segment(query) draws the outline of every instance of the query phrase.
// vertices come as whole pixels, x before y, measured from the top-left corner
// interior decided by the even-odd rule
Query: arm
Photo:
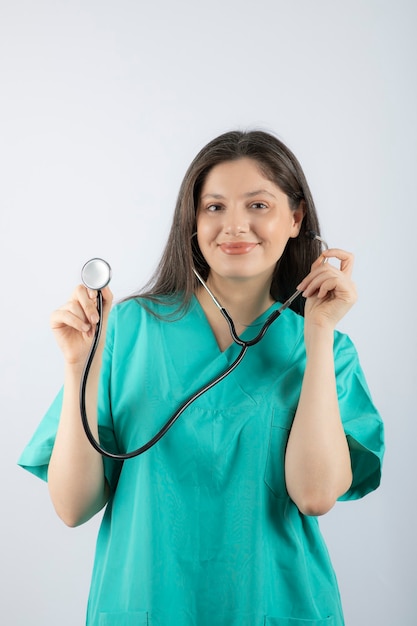
[[[302,513],[309,515],[322,515],[332,508],[338,498],[349,489],[352,479],[350,454],[339,411],[334,364],[333,347],[334,327],[356,300],[356,292],[350,277],[353,261],[352,255],[340,250],[329,250],[322,254],[326,257],[335,257],[341,260],[340,270],[324,262],[322,257],[313,265],[311,273],[299,286],[307,297],[305,319],[305,340],[307,359],[299,402],[287,446],[285,462],[286,482],[288,493]]]
[[[79,286],[66,306],[53,313],[51,320],[51,325],[59,345],[64,353],[65,365],[65,374],[63,404],[56,438],[49,466],[48,482],[51,499],[58,515],[68,526],[76,526],[88,520],[106,504],[109,494],[109,489],[105,479],[102,457],[92,447],[87,439],[82,426],[79,407],[79,391],[82,372],[95,329],[97,318],[95,292],[88,292],[85,288]],[[103,316],[103,333],[90,371],[86,394],[86,408],[93,434],[98,438],[97,414],[97,395],[101,361],[103,350],[106,324],[112,298],[110,290],[104,289],[103,294],[104,307]]]

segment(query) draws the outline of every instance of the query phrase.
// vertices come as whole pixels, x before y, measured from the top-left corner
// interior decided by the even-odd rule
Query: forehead
[[[259,191],[264,191],[280,195],[283,191],[262,171],[262,165],[257,161],[248,157],[244,157],[239,159],[222,162],[212,167],[207,174],[203,182],[200,193],[200,199],[207,195],[215,197],[234,195],[247,195]]]

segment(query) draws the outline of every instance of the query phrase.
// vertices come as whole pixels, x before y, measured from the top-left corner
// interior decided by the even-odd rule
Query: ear
[[[305,203],[303,199],[299,204],[298,208],[292,211],[292,217],[293,221],[292,226],[292,234],[289,236],[292,238],[296,238],[299,234],[301,227],[305,214]]]

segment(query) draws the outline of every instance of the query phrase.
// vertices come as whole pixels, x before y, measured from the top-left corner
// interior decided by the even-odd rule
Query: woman
[[[336,579],[315,517],[329,511],[338,499],[360,498],[379,485],[383,445],[382,422],[371,400],[353,344],[334,328],[357,299],[352,278],[353,255],[335,248],[323,252],[311,231],[320,232],[311,193],[297,159],[278,139],[264,132],[228,132],[209,143],[195,158],[182,182],[170,235],[156,275],[144,293],[113,306],[110,288],[104,289],[104,333],[90,374],[86,402],[91,428],[106,449],[118,453],[135,449],[151,437],[191,394],[228,367],[240,351],[232,341],[227,324],[194,268],[234,321],[238,334],[247,339],[255,335],[269,315],[298,288],[302,293],[251,349],[236,369],[224,380],[193,403],[159,442],[143,455],[122,463],[99,455],[88,443],[81,425],[78,403],[80,379],[97,321],[96,293],[79,285],[68,303],[53,314],[50,323],[65,357],[65,385],[21,457],[19,464],[49,482],[50,494],[58,515],[70,526],[81,524],[106,507],[99,535],[86,623],[93,626],[170,625],[180,626],[343,625],[343,617]],[[340,267],[325,261],[336,258]]]

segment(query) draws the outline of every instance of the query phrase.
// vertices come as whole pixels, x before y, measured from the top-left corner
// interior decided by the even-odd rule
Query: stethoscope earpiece
[[[309,230],[305,232],[305,233],[308,238],[314,241],[319,241],[322,245],[325,250],[328,250],[329,247],[326,241],[314,231],[313,230]]]

